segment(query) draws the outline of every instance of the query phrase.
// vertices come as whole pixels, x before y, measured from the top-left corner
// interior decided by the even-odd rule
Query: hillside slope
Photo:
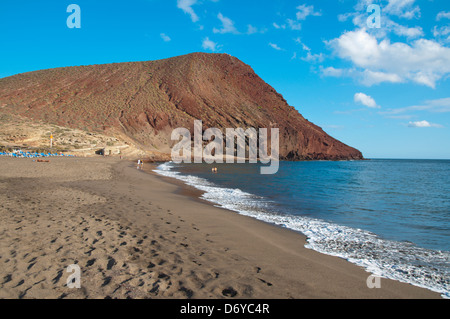
[[[285,101],[283,97],[257,75],[250,66],[227,54],[192,53],[187,55],[156,61],[121,63],[61,68],[31,72],[0,79],[0,113],[18,115],[51,124],[99,133],[119,139],[131,141],[144,151],[169,153],[174,142],[169,139],[172,129],[179,127],[190,128],[193,133],[194,119],[202,120],[204,127],[231,128],[263,128],[278,127],[280,131],[280,158],[293,160],[332,159],[363,159],[361,152],[344,144],[328,135],[319,127],[308,121]]]

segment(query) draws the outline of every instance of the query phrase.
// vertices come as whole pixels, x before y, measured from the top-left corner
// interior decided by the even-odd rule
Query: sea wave
[[[155,172],[161,175],[177,179],[204,192],[202,198],[211,202],[216,206],[225,208],[256,219],[291,229],[303,233],[307,238],[307,248],[326,254],[343,258],[350,262],[362,267],[374,275],[407,283],[434,291],[441,294],[443,298],[450,299],[450,252],[444,251],[439,251],[418,247],[411,243],[387,240],[365,230],[348,227],[313,218],[279,213],[273,210],[274,203],[262,197],[245,192],[237,188],[233,189],[220,187],[205,179],[191,175],[185,175],[173,170],[174,166],[170,161],[158,166]]]

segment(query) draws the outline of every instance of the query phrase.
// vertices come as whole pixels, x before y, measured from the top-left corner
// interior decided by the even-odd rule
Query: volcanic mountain
[[[205,128],[239,128],[280,128],[280,158],[290,160],[328,160],[363,159],[361,152],[331,137],[320,128],[307,120],[278,93],[255,73],[252,68],[238,59],[227,54],[192,53],[187,55],[155,61],[120,63],[59,68],[31,72],[0,79],[0,114],[8,114],[58,126],[98,133],[132,143],[146,153],[170,154],[170,148],[178,141],[170,141],[173,128],[184,127],[193,131],[194,120],[202,120]]]

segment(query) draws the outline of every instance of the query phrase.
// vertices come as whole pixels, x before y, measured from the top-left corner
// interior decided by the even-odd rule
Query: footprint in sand
[[[223,296],[230,297],[235,297],[237,295],[237,291],[232,288],[233,287],[230,287],[223,289],[222,294]]]
[[[157,296],[159,291],[159,286],[158,281],[154,283],[152,289],[148,291],[150,292],[148,293],[155,294],[153,295]]]
[[[54,277],[52,281],[53,281],[53,284],[57,284],[62,276],[63,274],[63,270],[59,270],[61,271],[58,271],[57,275]]]
[[[5,276],[4,279],[3,283],[1,284],[3,285],[11,281],[12,281],[12,276],[13,275],[9,274]]]
[[[86,267],[90,267],[91,266],[95,263],[96,259],[94,258],[89,260],[88,260],[86,264]]]
[[[179,291],[183,292],[185,294],[186,298],[191,299],[194,294],[194,292],[192,290],[182,286],[183,287],[180,287]]]
[[[25,281],[22,279],[23,280],[19,281],[19,283],[15,286],[12,288],[16,288],[22,285],[22,283],[23,285]]]
[[[111,276],[107,276],[109,277],[106,277],[101,287],[105,287],[106,286],[111,282],[112,277]]]
[[[107,270],[111,270],[114,265],[116,265],[117,262],[116,261],[113,257],[109,256],[108,257]]]
[[[260,281],[264,283],[268,286],[272,286],[273,284],[264,280],[260,278],[258,278]]]
[[[166,260],[162,259],[160,259],[158,263],[159,266],[161,266],[167,262]]]

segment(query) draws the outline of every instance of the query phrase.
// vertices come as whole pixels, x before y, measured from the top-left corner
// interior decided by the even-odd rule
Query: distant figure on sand
[[[137,169],[140,169],[141,165],[141,160],[139,159],[137,163]]]

